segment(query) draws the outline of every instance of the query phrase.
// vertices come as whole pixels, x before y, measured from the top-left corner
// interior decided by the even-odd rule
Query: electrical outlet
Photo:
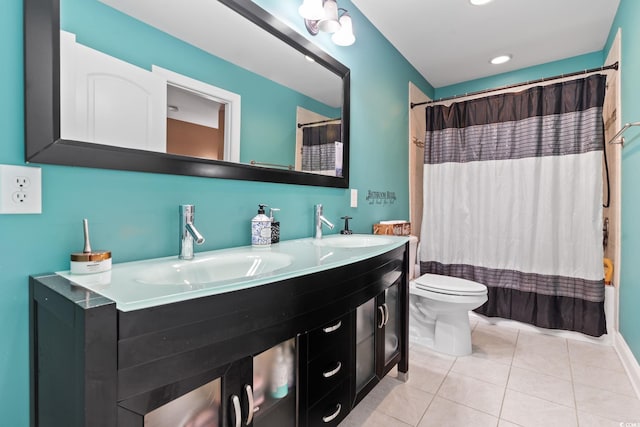
[[[36,167],[32,167],[8,165],[0,165],[0,214],[38,214],[42,212],[41,193],[41,169]]]

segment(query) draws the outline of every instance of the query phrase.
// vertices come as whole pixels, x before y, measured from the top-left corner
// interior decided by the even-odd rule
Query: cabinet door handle
[[[245,424],[248,426],[252,421],[254,412],[254,402],[253,393],[251,385],[245,385],[245,391],[248,404],[248,411],[246,420]]]
[[[334,369],[327,371],[323,372],[323,374],[322,374],[324,378],[329,378],[333,376],[338,373],[341,369],[342,365],[340,361],[339,362],[338,360],[337,365]]]
[[[337,330],[341,327],[341,321],[338,321],[337,323],[331,326],[326,327],[322,329],[324,333],[329,333],[333,332]]]
[[[230,411],[231,423],[232,427],[241,427],[241,415],[240,400],[237,395],[231,395],[231,402],[234,409]]]
[[[378,324],[378,328],[380,329],[384,326],[385,322],[385,311],[383,306],[382,305],[377,307],[380,313],[380,323]]]
[[[385,316],[384,319],[384,325],[386,326],[388,322],[389,318],[389,311],[387,303],[385,303],[383,304]]]
[[[341,405],[339,402],[336,407],[336,408],[335,412],[330,415],[329,415],[322,417],[322,420],[324,423],[328,423],[334,420],[339,414],[341,410]]]

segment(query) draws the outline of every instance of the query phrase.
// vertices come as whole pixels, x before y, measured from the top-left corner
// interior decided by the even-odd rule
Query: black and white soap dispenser
[[[252,219],[251,230],[251,243],[253,247],[269,247],[271,244],[271,219],[265,215],[265,204],[259,204],[258,214]]]
[[[274,244],[279,242],[280,240],[280,223],[274,216],[274,212],[277,212],[281,210],[278,208],[270,208],[271,233],[271,243]]]

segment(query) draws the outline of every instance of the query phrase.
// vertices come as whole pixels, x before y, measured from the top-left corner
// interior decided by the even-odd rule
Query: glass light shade
[[[324,16],[323,0],[304,0],[303,4],[299,7],[298,11],[300,15],[304,18],[308,20],[321,20]]]
[[[353,31],[352,20],[349,14],[346,12],[340,17],[339,22],[341,26],[339,30],[332,35],[332,40],[336,45],[343,46],[348,46],[352,45],[355,41],[355,37]]]
[[[338,20],[338,8],[337,4],[335,0],[325,0],[324,5],[324,17],[319,21],[318,26],[321,31],[329,33],[334,33],[340,29],[340,24]]]

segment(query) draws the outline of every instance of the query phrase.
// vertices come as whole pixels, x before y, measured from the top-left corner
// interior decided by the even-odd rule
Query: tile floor
[[[640,427],[640,403],[616,353],[612,347],[528,332],[472,320],[473,355],[458,358],[435,353],[416,345],[411,345],[409,379],[407,383],[399,382],[392,372],[362,401],[342,423],[339,427],[437,427],[454,426],[489,427],[537,426],[546,427],[595,426]]]

